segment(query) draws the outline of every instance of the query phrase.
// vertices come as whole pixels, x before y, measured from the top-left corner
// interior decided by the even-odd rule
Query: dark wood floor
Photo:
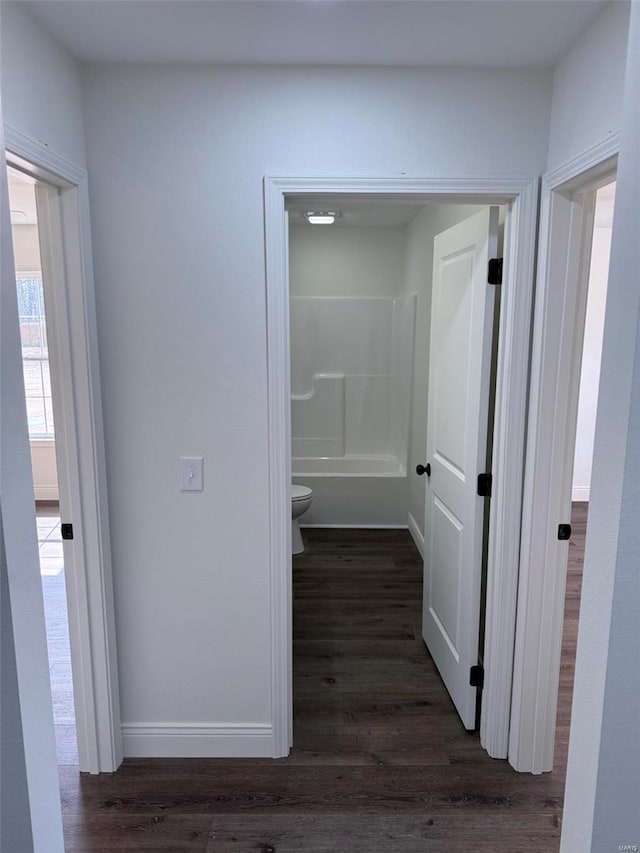
[[[407,531],[304,531],[308,550],[294,560],[295,709],[294,748],[288,760],[127,760],[113,776],[81,777],[73,767],[60,767],[67,851],[198,851],[202,853],[365,853],[445,853],[466,849],[489,853],[547,853],[558,850],[586,511],[584,505],[575,507],[565,625],[558,734],[558,768],[552,773],[536,777],[515,773],[505,761],[490,760],[480,747],[477,735],[464,731],[420,637],[421,563]]]

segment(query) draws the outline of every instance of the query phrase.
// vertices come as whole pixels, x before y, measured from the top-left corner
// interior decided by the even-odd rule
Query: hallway
[[[558,770],[538,777],[515,773],[505,761],[491,760],[481,748],[476,734],[464,731],[420,637],[422,565],[407,531],[355,530],[304,530],[307,551],[294,559],[294,748],[289,758],[276,760],[128,759],[113,776],[79,777],[74,767],[60,768],[68,851],[143,850],[199,851],[203,853],[325,853],[444,853],[467,848],[484,853],[551,853],[558,850],[586,511],[584,504],[574,506],[558,735]]]

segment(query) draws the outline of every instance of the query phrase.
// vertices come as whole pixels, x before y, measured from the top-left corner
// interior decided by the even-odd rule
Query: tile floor
[[[64,564],[59,509],[57,504],[38,504],[37,509],[37,524],[41,574],[45,615],[52,695],[58,759],[59,765],[78,764],[68,622],[64,570]]]

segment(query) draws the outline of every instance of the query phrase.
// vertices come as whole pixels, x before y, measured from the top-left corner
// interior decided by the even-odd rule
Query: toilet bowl
[[[308,510],[312,502],[312,489],[308,487],[299,485],[291,485],[291,492],[292,520],[292,554],[298,554],[304,552],[304,546],[298,520],[301,515]]]

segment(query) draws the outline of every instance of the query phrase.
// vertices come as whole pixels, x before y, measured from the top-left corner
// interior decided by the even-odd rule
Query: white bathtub
[[[407,527],[409,478],[399,460],[391,456],[361,457],[344,457],[335,458],[293,458],[293,482],[299,485],[305,485],[313,489],[313,499],[311,507],[300,520],[302,527]]]
[[[408,479],[405,465],[397,457],[389,455],[374,455],[368,456],[347,455],[339,457],[292,457],[292,477],[294,483],[311,487],[313,491],[312,506],[300,520],[302,527],[407,527],[409,477]]]
[[[393,456],[343,456],[339,457],[292,457],[292,476],[297,477],[406,477],[406,467],[399,459]]]

